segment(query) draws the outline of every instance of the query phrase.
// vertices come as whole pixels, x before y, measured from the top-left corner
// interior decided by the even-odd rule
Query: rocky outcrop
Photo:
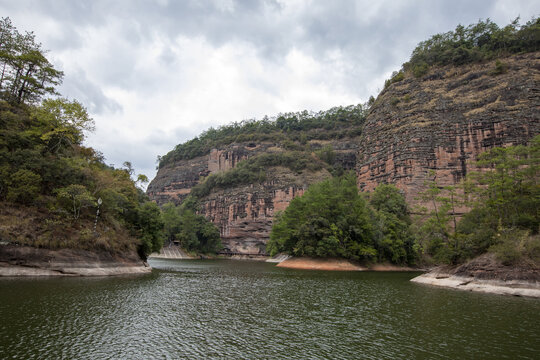
[[[308,185],[322,180],[330,176],[326,169],[315,173],[305,172],[301,174],[296,174],[285,168],[275,167],[267,170],[267,178],[265,182],[215,191],[201,201],[201,213],[219,227],[224,248],[224,252],[233,255],[243,254],[260,255],[266,254],[266,244],[269,238],[273,218],[276,213],[285,209],[293,198],[303,194]]]
[[[262,184],[254,184],[244,187],[230,189],[213,193],[202,203],[202,212],[207,218],[215,223],[219,227],[225,253],[236,254],[266,254],[265,248],[268,240],[274,214],[286,208],[289,203],[294,197],[302,194],[306,190],[304,186],[299,187],[295,185],[287,184],[282,188],[283,184],[278,184],[271,182],[266,182]]]
[[[505,74],[492,75],[496,62],[433,69],[420,80],[410,76],[392,85],[380,95],[371,110],[364,128],[358,154],[357,172],[359,188],[370,191],[382,182],[395,184],[404,191],[409,202],[414,202],[417,195],[424,187],[429,170],[434,170],[439,184],[444,186],[456,184],[475,167],[473,163],[479,154],[493,147],[521,144],[540,132],[540,53],[532,53],[500,59],[509,66]]]
[[[273,218],[276,213],[285,209],[293,198],[302,194],[309,185],[331,176],[325,169],[314,173],[307,170],[300,173],[281,167],[266,168],[266,180],[262,183],[256,183],[224,189],[215,189],[211,194],[200,200],[201,206],[200,213],[219,227],[225,253],[232,255],[265,255]],[[271,143],[241,143],[227,146],[222,149],[214,149],[208,155],[188,160],[184,160],[169,164],[159,170],[156,177],[149,186],[147,192],[150,198],[161,205],[169,201],[179,204],[186,198],[192,188],[207,175],[232,169],[242,160],[266,152],[279,152],[284,150],[279,144]],[[330,144],[335,150],[336,162],[345,168],[352,169],[356,163],[357,144],[351,141],[334,142],[326,141],[314,141],[311,147],[317,149]]]
[[[100,253],[81,250],[68,249],[54,250],[11,244],[1,244],[0,249],[0,276],[102,276],[149,273],[152,269],[141,260],[135,252],[116,255],[104,252]]]
[[[449,266],[436,268],[429,272],[414,278],[410,281],[418,283],[461,290],[507,295],[524,296],[540,298],[540,270],[536,265],[526,263],[509,265],[505,265],[496,259],[495,255],[489,253],[480,256],[460,266]]]

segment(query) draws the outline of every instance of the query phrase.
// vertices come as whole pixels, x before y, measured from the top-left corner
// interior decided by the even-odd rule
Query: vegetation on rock
[[[468,175],[465,181],[456,187],[440,187],[434,179],[427,184],[427,190],[421,195],[433,205],[430,211],[424,210],[425,217],[417,232],[421,244],[426,255],[431,256],[436,262],[459,263],[488,251],[494,252],[506,263],[524,260],[540,262],[540,237],[538,236],[540,224],[540,188],[538,184],[540,167],[540,135],[533,138],[528,146],[515,146],[495,148],[480,155],[477,164],[483,170]],[[455,208],[465,206],[472,209],[458,221]]]
[[[335,107],[329,110],[316,113],[303,112],[281,114],[272,119],[266,117],[261,120],[246,120],[222,126],[216,129],[210,128],[197,137],[182,144],[177,145],[174,150],[159,158],[159,168],[175,161],[191,159],[209,153],[211,149],[237,142],[251,142],[272,141],[283,144],[285,148],[290,147],[294,148],[305,144],[310,140],[321,140],[340,139],[346,137],[359,136],[368,110],[368,105],[357,104],[344,107]]]
[[[430,66],[439,65],[462,65],[467,63],[483,61],[515,53],[540,51],[540,18],[534,18],[525,24],[520,26],[518,18],[503,28],[499,28],[497,24],[488,19],[465,27],[459,24],[455,30],[440,34],[436,34],[426,41],[420,42],[413,52],[410,61],[404,64],[403,68],[410,71],[417,77],[424,75],[428,70]]]
[[[325,167],[326,164],[306,152],[294,151],[271,153],[264,153],[255,157],[247,159],[238,163],[236,167],[227,171],[210,175],[202,182],[192,188],[191,193],[195,198],[201,198],[208,195],[213,189],[220,188],[227,188],[245,184],[263,182],[266,178],[266,172],[268,168],[280,166],[291,170],[298,173],[305,169],[312,171],[317,171]]]

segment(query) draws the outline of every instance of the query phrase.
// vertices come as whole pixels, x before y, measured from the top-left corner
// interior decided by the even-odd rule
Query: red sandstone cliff
[[[327,170],[312,172],[306,169],[299,174],[289,169],[281,167],[266,168],[266,180],[262,183],[245,185],[224,189],[216,189],[206,197],[200,200],[202,213],[219,228],[223,243],[226,252],[246,254],[264,254],[272,224],[273,216],[278,212],[284,210],[295,196],[301,195],[310,184],[320,181],[330,176]],[[250,143],[240,143],[213,150],[207,155],[188,160],[182,160],[165,166],[159,170],[157,175],[148,188],[148,196],[161,205],[169,201],[179,204],[187,197],[192,187],[200,182],[207,175],[228,170],[236,166],[240,161],[264,152],[279,152],[283,150],[279,144],[269,143],[254,144]],[[335,148],[337,161],[347,168],[354,169],[357,146],[348,142],[335,143],[318,141],[320,146],[330,144]]]
[[[403,80],[393,84],[380,95],[372,108],[365,124],[358,154],[357,170],[358,184],[361,189],[371,190],[381,182],[393,183],[404,191],[409,202],[415,202],[416,195],[422,190],[429,171],[434,170],[438,181],[442,186],[455,184],[474,168],[473,163],[479,154],[493,147],[522,144],[540,132],[540,52],[509,57],[501,60],[509,66],[505,74],[491,75],[495,61],[458,67],[451,66],[433,69],[421,79],[416,79],[410,75]]]

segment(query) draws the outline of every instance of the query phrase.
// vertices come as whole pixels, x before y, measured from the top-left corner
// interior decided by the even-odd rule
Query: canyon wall
[[[495,61],[458,67],[449,66],[432,70],[420,79],[407,75],[403,81],[394,83],[378,97],[368,116],[360,143],[356,168],[359,188],[370,191],[382,182],[393,183],[404,191],[409,204],[418,202],[417,195],[424,187],[424,183],[428,178],[430,169],[434,171],[437,182],[443,186],[456,184],[474,168],[474,162],[479,154],[493,147],[524,144],[532,137],[540,133],[540,53],[530,53],[501,59],[508,67],[506,73],[494,74]]]
[[[314,173],[306,169],[299,173],[283,167],[266,168],[266,178],[263,182],[222,189],[215,189],[207,196],[200,200],[200,212],[219,228],[225,253],[259,255],[266,254],[265,250],[272,224],[272,219],[276,213],[285,209],[293,198],[302,194],[309,185],[332,176],[325,168]],[[235,167],[240,161],[262,153],[285,151],[278,143],[240,143],[230,145],[220,149],[214,149],[207,155],[188,160],[177,161],[160,168],[156,177],[149,185],[147,193],[151,199],[162,205],[170,201],[179,204],[187,197],[193,187],[210,174],[226,171]],[[343,141],[339,142],[319,141],[313,147],[329,145],[335,148],[336,162],[348,169],[353,169],[356,163],[357,142]]]

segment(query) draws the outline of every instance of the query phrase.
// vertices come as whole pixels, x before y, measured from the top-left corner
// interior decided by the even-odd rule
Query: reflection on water
[[[428,287],[408,282],[415,273],[331,272],[305,271],[277,268],[272,264],[236,261],[152,260],[153,274],[106,278],[17,279],[0,279],[0,358],[35,359],[152,359],[209,358],[400,359],[490,359],[538,358],[540,351],[540,300],[471,293]]]

